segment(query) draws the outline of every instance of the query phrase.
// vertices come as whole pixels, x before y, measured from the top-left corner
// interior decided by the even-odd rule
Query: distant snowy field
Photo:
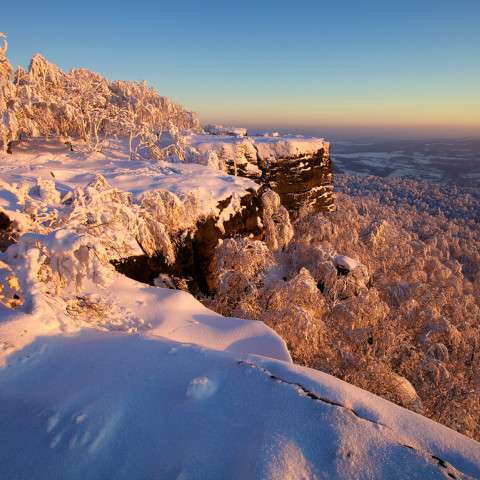
[[[341,173],[357,175],[371,175],[388,178],[405,177],[420,180],[430,180],[446,184],[454,184],[465,187],[478,187],[480,180],[480,139],[460,139],[458,140],[433,140],[429,141],[415,140],[341,141],[332,142],[332,156],[335,173]]]

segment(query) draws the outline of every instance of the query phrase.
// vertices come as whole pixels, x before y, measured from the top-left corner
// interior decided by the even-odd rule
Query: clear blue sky
[[[98,71],[111,79],[147,80],[163,94],[198,112],[202,120],[255,126],[375,128],[448,129],[462,133],[480,131],[480,0],[413,0],[247,1],[113,1],[33,1],[17,2],[6,0],[2,3],[0,30],[7,34],[10,43],[9,58],[13,64],[27,65],[32,54],[39,52],[63,68],[82,66]]]

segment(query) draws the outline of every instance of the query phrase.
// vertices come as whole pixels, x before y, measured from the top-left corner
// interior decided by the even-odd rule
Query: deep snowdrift
[[[228,355],[200,347],[147,336],[83,331],[75,336],[42,337],[9,359],[9,365],[0,376],[1,428],[0,472],[3,478],[28,479],[173,478],[221,479],[228,478],[295,479],[318,478],[462,478],[462,472],[478,478],[478,445],[443,427],[321,373],[256,356]]]
[[[140,225],[152,227],[152,204],[171,207],[157,216],[165,231],[152,239],[167,241],[175,226],[168,223],[182,212],[198,216],[215,209],[218,200],[250,186],[249,180],[234,178],[200,165],[126,161],[127,154],[119,148],[106,154],[75,155],[54,151],[20,152],[0,159],[3,184],[0,208],[19,223],[20,237],[0,259],[0,279],[4,287],[0,299],[0,478],[14,479],[89,478],[178,478],[464,478],[480,476],[480,445],[449,429],[327,375],[293,365],[283,340],[263,323],[220,316],[207,309],[188,293],[149,286],[124,278],[108,262],[119,253],[134,250],[142,232]],[[164,203],[142,202],[143,195],[160,188],[179,195],[157,197]],[[186,209],[184,203],[192,194],[197,200]],[[101,179],[89,172],[102,173]]]

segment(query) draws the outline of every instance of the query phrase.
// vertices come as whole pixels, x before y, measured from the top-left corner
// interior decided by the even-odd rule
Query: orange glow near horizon
[[[310,105],[302,105],[290,103],[286,105],[279,105],[264,103],[256,106],[233,103],[230,106],[228,100],[219,104],[199,105],[196,110],[202,121],[209,122],[265,126],[292,127],[313,127],[325,125],[339,127],[394,128],[418,128],[427,130],[437,128],[446,129],[451,128],[459,132],[463,130],[470,135],[476,132],[480,135],[480,95],[476,98],[467,98],[444,100],[442,102],[413,100],[403,102],[391,100],[380,104],[365,104],[343,102],[339,105],[332,101],[327,103],[313,101]]]

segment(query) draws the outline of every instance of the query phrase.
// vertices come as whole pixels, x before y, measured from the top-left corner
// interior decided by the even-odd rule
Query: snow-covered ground
[[[0,377],[1,429],[0,471],[2,478],[29,479],[125,478],[220,479],[399,478],[479,478],[479,445],[437,424],[324,374],[260,356],[217,352],[197,344],[179,343],[162,337],[82,330],[76,334],[40,338],[12,356]]]
[[[135,242],[168,240],[172,221],[189,224],[177,215],[199,216],[215,212],[218,201],[255,186],[249,180],[232,177],[201,165],[127,160],[128,154],[119,142],[103,153],[68,152],[60,144],[46,144],[0,156],[0,209],[21,224],[20,238],[0,258],[0,365],[0,479],[150,478],[195,479],[233,478],[286,479],[331,478],[480,478],[480,445],[471,439],[328,375],[292,364],[284,341],[264,323],[225,317],[208,310],[188,293],[148,286],[123,277],[113,269],[108,260],[135,251]],[[145,231],[156,219],[167,222],[163,233]],[[152,191],[169,191],[168,196],[149,197]],[[161,205],[166,211],[159,213],[152,207]]]
[[[84,187],[100,173],[112,187],[138,196],[147,191],[166,189],[181,198],[193,195],[198,201],[199,208],[198,215],[207,215],[215,212],[217,202],[225,199],[233,194],[242,194],[249,188],[257,189],[258,185],[247,179],[231,176],[195,163],[172,163],[147,160],[131,160],[124,141],[111,139],[109,145],[103,152],[87,153],[83,144],[75,145],[75,152],[70,152],[68,147],[54,139],[50,142],[42,140],[18,144],[14,156],[0,152],[0,171],[1,175],[0,192],[0,209],[11,213],[20,208],[8,192],[8,185],[23,183],[32,187],[37,184],[37,179],[52,181],[61,196],[77,187]]]

